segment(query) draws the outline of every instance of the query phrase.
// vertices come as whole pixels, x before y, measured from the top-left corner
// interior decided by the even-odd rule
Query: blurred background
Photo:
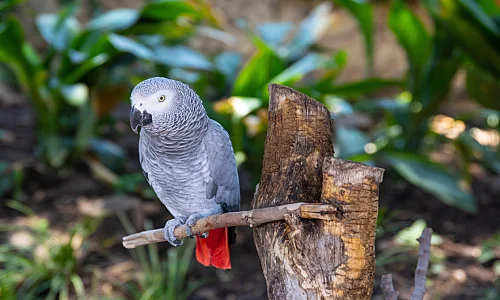
[[[254,188],[259,179],[267,122],[268,82],[286,84],[326,104],[333,117],[336,157],[387,168],[381,188],[377,236],[377,270],[373,299],[381,299],[379,281],[382,274],[391,273],[402,299],[409,299],[417,257],[417,238],[426,225],[434,229],[427,299],[500,299],[500,123],[500,0],[351,1],[263,0],[248,1],[204,0],[111,1],[31,0],[1,0],[0,13],[0,299],[267,299],[265,283],[250,228],[240,228],[237,243],[232,249],[233,270],[225,272],[203,267],[194,261],[192,240],[176,250],[163,243],[128,251],[121,246],[121,238],[128,233],[163,227],[170,216],[143,178],[138,161],[138,137],[129,128],[129,95],[134,85],[147,78],[160,75],[188,83],[201,97],[208,113],[229,131],[236,154],[242,190],[242,209],[251,209]]]

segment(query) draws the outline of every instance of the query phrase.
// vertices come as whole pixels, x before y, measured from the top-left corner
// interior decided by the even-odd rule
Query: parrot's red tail
[[[201,238],[196,235],[196,257],[199,263],[205,266],[213,266],[220,269],[231,269],[230,256],[228,238],[228,228],[218,228],[218,229],[209,230],[209,234],[207,238]]]

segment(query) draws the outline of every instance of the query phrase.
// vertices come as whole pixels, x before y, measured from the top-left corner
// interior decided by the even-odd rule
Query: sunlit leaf
[[[93,19],[88,23],[87,27],[89,30],[102,31],[113,31],[122,30],[126,29],[135,24],[139,17],[139,14],[135,9],[119,8],[118,9],[114,9],[104,13],[101,15]]]
[[[70,104],[76,107],[78,107],[84,104],[88,101],[89,94],[89,90],[87,86],[84,84],[78,83],[80,84],[69,85],[65,85],[60,88],[61,92],[65,100]]]
[[[384,153],[384,158],[400,175],[411,183],[434,195],[446,204],[462,209],[468,212],[475,212],[477,208],[475,200],[471,193],[470,188],[463,183],[457,175],[450,172],[442,165],[430,161],[416,154],[402,153]]]

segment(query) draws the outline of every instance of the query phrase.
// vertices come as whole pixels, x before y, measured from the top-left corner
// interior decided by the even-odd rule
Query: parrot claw
[[[183,242],[182,240],[178,240],[175,236],[174,231],[176,227],[181,225],[184,223],[181,219],[177,218],[173,218],[175,219],[168,220],[165,225],[164,230],[164,238],[172,245],[176,247],[181,246]]]
[[[205,232],[198,235],[198,236],[202,238],[208,238],[209,234],[208,232]]]
[[[185,223],[186,225],[186,233],[188,237],[193,238],[191,227],[195,225],[196,222],[200,219],[205,217],[204,215],[200,214],[194,214],[190,216],[189,216]]]

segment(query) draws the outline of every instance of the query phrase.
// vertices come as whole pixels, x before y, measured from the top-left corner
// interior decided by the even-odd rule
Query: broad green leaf
[[[109,41],[118,51],[129,53],[143,59],[151,60],[155,59],[155,55],[152,50],[140,43],[130,38],[123,36],[115,34],[109,34]]]
[[[260,97],[263,89],[268,82],[285,68],[284,63],[273,50],[263,43],[256,42],[258,46],[258,48],[252,56],[243,67],[236,78],[233,88],[232,95],[237,96]]]
[[[28,79],[31,75],[33,71],[28,62],[22,54],[23,53],[24,37],[21,25],[15,18],[9,18],[6,22],[0,23],[0,43],[3,47],[0,47],[0,60],[8,65],[15,73],[20,83],[26,87],[28,84]]]
[[[384,153],[384,158],[400,175],[411,183],[434,195],[446,204],[462,209],[468,212],[473,212],[477,211],[476,201],[470,191],[470,187],[466,186],[465,182],[461,182],[458,176],[450,172],[442,165],[430,161],[416,154],[402,153]]]
[[[84,84],[80,83],[76,84],[70,85],[65,85],[61,86],[60,90],[63,97],[69,104],[75,106],[75,107],[79,107],[87,103],[89,98],[89,91],[88,87]]]
[[[187,68],[201,70],[212,70],[212,64],[205,55],[191,48],[181,45],[169,47],[165,46],[154,48],[155,61],[170,67],[183,68]]]
[[[273,78],[271,79],[269,83],[276,83],[284,85],[290,85],[301,80],[305,75],[313,71],[319,70],[325,68],[329,59],[326,55],[324,55],[317,53],[309,53]]]
[[[417,85],[432,49],[432,41],[423,24],[413,12],[406,7],[401,0],[395,0],[390,8],[388,23],[391,30],[395,35],[401,45],[405,50],[410,66],[410,89]]]
[[[115,31],[122,30],[126,29],[135,24],[139,17],[139,14],[135,9],[119,8],[104,13],[101,15],[93,19],[86,25],[89,30],[102,31]]]
[[[346,159],[351,157],[355,155],[363,154],[365,153],[364,148],[367,143],[369,143],[369,138],[361,131],[355,128],[342,127],[338,127],[335,132],[336,154],[340,155],[340,157]]]
[[[404,84],[402,81],[393,79],[369,78],[364,80],[338,85],[323,86],[317,90],[324,94],[332,94],[346,96],[355,96],[364,95],[378,91],[384,89],[394,87],[400,87]]]
[[[98,55],[87,60],[82,64],[73,70],[67,75],[62,78],[62,82],[67,83],[74,83],[80,79],[87,74],[87,73],[95,68],[100,66],[110,60],[110,56],[105,53]]]
[[[289,33],[292,28],[292,22],[274,22],[272,23],[262,23],[257,26],[257,31],[259,35],[267,44],[276,49],[279,45],[280,46]]]
[[[303,54],[305,50],[317,42],[322,36],[330,24],[330,16],[332,9],[332,4],[329,2],[324,2],[313,9],[310,13],[307,18],[302,21],[299,27],[298,32],[293,40],[288,46],[288,58],[293,59]]]
[[[237,52],[231,52],[223,52],[216,56],[214,60],[215,68],[225,76],[227,81],[231,82],[236,77],[237,73],[242,61],[242,55]]]
[[[468,70],[466,84],[467,82],[467,91],[470,96],[484,107],[497,110],[500,110],[500,78],[496,79],[488,73],[485,72],[477,68],[472,68]]]
[[[359,25],[360,29],[363,34],[365,45],[366,55],[368,64],[371,70],[373,69],[373,10],[373,6],[370,2],[362,0],[336,0],[336,2],[349,11],[356,19]]]
[[[48,44],[54,48],[59,51],[64,51],[69,45],[71,41],[81,30],[81,26],[77,19],[70,16],[66,16],[66,18],[61,19],[62,16],[59,16],[55,14],[40,14],[36,20],[36,24],[41,35]]]

